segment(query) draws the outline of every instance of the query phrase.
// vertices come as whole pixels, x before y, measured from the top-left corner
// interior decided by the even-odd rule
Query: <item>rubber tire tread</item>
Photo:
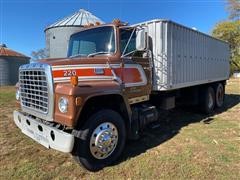
[[[201,111],[205,114],[209,114],[213,113],[215,106],[215,93],[214,89],[210,86],[203,88],[200,94],[200,105]],[[213,98],[213,104],[212,108],[209,108],[208,104],[209,102],[209,94],[210,92]]]
[[[72,155],[73,155],[75,160],[79,163],[85,168],[90,171],[97,171],[113,163],[121,154],[124,148],[126,139],[126,130],[125,126],[124,121],[121,116],[117,112],[110,109],[103,109],[98,111],[91,116],[90,116],[86,122],[83,126],[83,127],[76,131],[75,129],[75,133],[81,134],[81,138],[75,138],[75,143]],[[105,122],[109,122],[113,123],[116,127],[118,131],[118,143],[115,149],[110,156],[105,159],[101,160],[94,158],[91,153],[90,151],[89,144],[92,133],[97,126]]]

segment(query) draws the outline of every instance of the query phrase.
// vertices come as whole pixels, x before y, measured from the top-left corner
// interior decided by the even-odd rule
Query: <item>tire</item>
[[[208,114],[213,113],[215,106],[215,94],[214,89],[210,86],[205,88],[204,88],[201,94],[199,95],[201,95],[200,99],[200,103],[201,109],[203,113]]]
[[[124,122],[121,116],[116,112],[109,109],[106,109],[98,111],[88,118],[84,126],[77,131],[75,131],[75,135],[77,134],[78,138],[75,138],[75,143],[73,153],[72,153],[76,160],[88,170],[93,171],[97,171],[111,164],[119,157],[123,150],[125,145],[126,137],[126,130]]]
[[[224,103],[225,89],[225,88],[222,83],[218,83],[215,89],[215,93],[216,105],[217,108],[221,108],[222,107]]]

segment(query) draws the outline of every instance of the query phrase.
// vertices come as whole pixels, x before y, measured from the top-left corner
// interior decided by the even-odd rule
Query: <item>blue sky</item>
[[[44,29],[49,25],[60,19],[73,13],[81,8],[88,10],[106,22],[111,22],[114,18],[118,18],[131,24],[143,21],[159,18],[170,19],[184,25],[191,27],[195,27],[200,31],[210,34],[212,29],[216,23],[227,18],[227,14],[225,8],[225,0],[146,0],[69,0],[0,0],[0,43],[5,43],[10,48],[30,56],[31,51],[46,47],[45,46],[45,40]]]

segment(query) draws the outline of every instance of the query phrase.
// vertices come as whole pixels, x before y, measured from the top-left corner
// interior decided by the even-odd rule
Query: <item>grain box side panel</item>
[[[162,44],[162,47],[158,53],[158,55],[162,61],[162,64],[160,64],[160,70],[159,75],[161,75],[161,80],[159,86],[160,84],[160,89],[168,89],[170,84],[170,78],[171,80],[170,73],[170,66],[168,66],[172,63],[168,60],[171,58],[171,54],[170,53],[171,49],[169,49],[169,41],[168,37],[170,34],[170,32],[168,28],[167,22],[161,22],[160,25],[161,29],[162,27],[161,33],[160,44]]]
[[[168,61],[172,61],[169,65],[171,70],[172,70],[168,76],[170,80],[169,83],[168,89],[174,89],[186,87],[211,82],[228,79],[229,75],[229,54],[228,45],[225,43],[216,39],[210,37],[199,32],[171,22],[168,22],[168,30],[172,32],[167,34],[170,35],[168,42],[170,45],[167,47],[172,49],[168,53]],[[164,90],[163,88],[158,90]]]
[[[167,57],[168,52],[167,52],[169,48],[167,47],[168,45],[167,38],[166,38],[168,33],[167,24],[163,22],[159,21],[154,21],[156,22],[151,22],[147,24],[146,24],[148,28],[148,32],[150,48],[152,52],[153,64],[153,90],[165,89],[169,89],[167,88],[169,79],[168,76],[169,71],[168,66],[169,68],[168,61],[168,55]]]
[[[153,91],[163,91],[187,87],[212,82],[229,79],[229,49],[228,44],[195,30],[186,27],[171,21],[165,20],[158,19],[138,24],[147,26],[150,42],[150,50],[152,51],[153,63]]]
[[[156,76],[157,72],[157,70],[156,65],[157,67],[159,63],[160,63],[157,58],[157,53],[156,53],[160,47],[159,46],[160,43],[155,41],[157,41],[156,37],[155,39],[154,37],[159,36],[160,32],[159,31],[157,35],[156,28],[156,23],[149,23],[151,24],[147,24],[148,30],[148,34],[149,38],[148,36],[149,48],[151,49],[152,53],[152,58],[153,62],[152,66],[154,67],[152,67],[153,73],[153,88],[156,88],[159,80],[159,77]]]

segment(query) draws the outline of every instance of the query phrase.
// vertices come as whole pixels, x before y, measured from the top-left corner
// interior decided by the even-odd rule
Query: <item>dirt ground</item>
[[[92,173],[79,166],[73,159],[70,154],[66,154],[53,150],[49,150],[22,134],[13,121],[12,113],[15,108],[15,87],[0,87],[0,179],[86,179],[178,179],[239,179],[240,175],[240,79],[231,79],[228,83],[226,89],[226,95],[224,107],[211,116],[202,115],[197,113],[197,109],[183,108],[178,108],[170,112],[167,118],[168,122],[163,122],[156,124],[145,131],[140,139],[136,141],[129,141],[126,146],[122,156],[114,165],[107,167],[100,171]]]

